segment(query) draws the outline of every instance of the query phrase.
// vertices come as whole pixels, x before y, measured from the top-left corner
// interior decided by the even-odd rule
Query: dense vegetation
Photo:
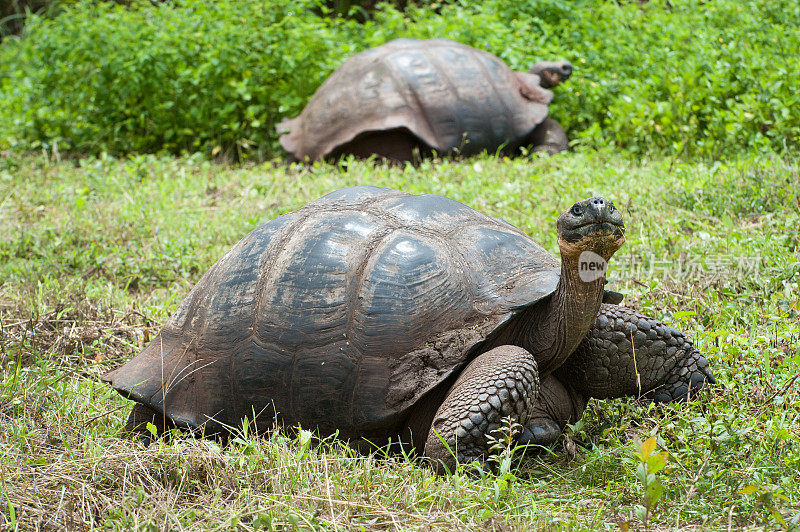
[[[797,379],[800,342],[800,181],[796,165],[773,158],[747,158],[711,165],[665,160],[631,164],[604,152],[530,160],[482,157],[463,162],[433,162],[402,168],[352,162],[345,173],[338,165],[225,167],[194,157],[87,158],[61,164],[38,155],[0,159],[0,528],[209,529],[421,529],[530,530],[534,527],[588,529],[625,527],[715,529],[774,528],[800,521],[800,387]],[[225,250],[255,226],[338,187],[362,183],[443,194],[515,223],[555,253],[554,218],[576,199],[600,193],[612,197],[627,217],[628,241],[611,263],[612,288],[626,292],[626,304],[668,321],[685,331],[709,357],[719,383],[694,404],[657,410],[630,400],[592,402],[585,416],[553,450],[476,480],[460,473],[444,478],[404,457],[358,456],[336,442],[309,448],[308,434],[278,433],[262,440],[245,434],[227,446],[180,437],[149,448],[113,437],[126,417],[130,403],[99,382],[99,375],[135,355],[153,336],[196,281]],[[667,457],[666,469],[645,475],[636,453],[653,449],[636,443],[650,438]],[[663,485],[663,494],[651,505],[643,483]]]
[[[574,142],[593,147],[612,145],[639,154],[655,151],[717,159],[743,150],[796,149],[800,140],[800,99],[795,89],[800,83],[800,5],[792,0],[653,1],[649,3],[551,0],[460,2],[407,7],[402,12],[391,4],[379,5],[367,21],[330,15],[328,6],[311,0],[220,0],[177,0],[165,3],[133,2],[128,6],[85,0],[62,10],[55,18],[31,15],[21,38],[6,39],[0,49],[0,148],[73,150],[81,153],[196,152],[265,158],[280,154],[273,125],[283,117],[296,115],[323,80],[341,61],[357,52],[398,37],[447,37],[493,52],[518,70],[539,59],[564,57],[578,67],[572,80],[560,89],[551,113],[566,126]]]

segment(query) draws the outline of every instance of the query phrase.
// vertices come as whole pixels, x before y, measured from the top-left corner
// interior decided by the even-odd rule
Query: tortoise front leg
[[[628,308],[611,304],[603,304],[597,318],[583,341],[559,369],[542,380],[540,395],[530,420],[519,442],[549,445],[555,441],[568,423],[573,423],[581,417],[588,398],[612,398],[630,396],[658,402],[684,401],[697,395],[702,387],[716,382],[706,359],[681,332],[654,319],[640,314]]]
[[[550,117],[546,117],[544,121],[535,128],[527,137],[523,144],[531,147],[533,151],[542,151],[552,155],[564,151],[568,148],[568,139],[565,131],[561,125]]]
[[[563,382],[567,382],[586,397],[609,398],[631,396],[661,402],[681,401],[692,398],[707,384],[712,384],[716,382],[705,358],[681,332],[653,318],[642,315],[631,309],[617,305],[603,304],[598,316],[586,337],[575,351],[555,374]]]
[[[434,460],[439,471],[453,470],[457,462],[467,464],[476,460],[483,461],[489,453],[488,437],[501,426],[503,418],[509,417],[521,425],[526,426],[537,396],[539,383],[537,365],[534,358],[529,352],[518,346],[504,345],[491,350],[479,356],[467,366],[453,385],[435,415],[425,443],[424,454]]]

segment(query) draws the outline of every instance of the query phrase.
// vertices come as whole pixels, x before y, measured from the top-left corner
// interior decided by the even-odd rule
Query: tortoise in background
[[[459,153],[467,156],[484,151],[493,152],[503,147],[510,152],[522,146],[553,153],[567,149],[567,135],[558,123],[546,117],[552,93],[548,90],[569,78],[573,67],[567,61],[537,63],[527,73],[513,71],[501,60],[492,54],[446,39],[423,40],[399,39],[358,54],[345,61],[321,86],[298,117],[285,120],[277,126],[281,144],[296,160],[334,158],[348,154],[365,157],[375,154],[391,160],[406,161],[434,150],[441,154]]]
[[[139,403],[132,411],[127,430],[146,435],[146,422],[223,434],[250,418],[262,430],[271,428],[274,419],[357,442],[364,438],[378,445],[399,439],[450,468],[456,463],[436,434],[441,435],[462,463],[483,458],[487,452],[487,438],[508,415],[525,427],[520,441],[546,444],[555,441],[565,424],[577,420],[589,398],[648,394],[656,401],[683,400],[714,379],[704,358],[680,332],[624,307],[604,302],[614,299],[605,289],[605,263],[625,241],[622,217],[610,201],[597,197],[578,201],[556,221],[561,263],[524,233],[499,218],[490,217],[453,200],[435,195],[415,195],[374,187],[356,187],[333,192],[296,211],[265,223],[243,238],[204,275],[155,338],[138,356],[103,378],[123,395]],[[584,271],[586,262],[601,266]]]

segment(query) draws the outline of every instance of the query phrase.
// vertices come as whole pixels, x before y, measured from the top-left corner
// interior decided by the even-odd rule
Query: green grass
[[[427,162],[416,168],[350,163],[346,170],[338,166],[286,167],[276,163],[244,167],[222,166],[196,158],[85,159],[56,162],[40,156],[0,155],[0,529],[24,529],[308,529],[588,529],[645,528],[637,513],[644,490],[637,476],[636,442],[655,435],[660,449],[670,452],[666,469],[657,474],[665,488],[646,529],[796,528],[800,515],[800,379],[800,260],[800,176],[796,162],[772,158],[746,158],[725,164],[688,163],[667,159],[630,162],[601,151],[513,161],[486,157],[457,162]],[[625,214],[629,241],[612,261],[612,287],[626,293],[626,303],[679,326],[707,353],[720,383],[694,404],[657,409],[628,400],[592,402],[584,417],[549,454],[524,457],[505,475],[437,477],[420,464],[402,457],[360,456],[333,440],[313,448],[286,432],[262,439],[246,435],[226,446],[181,437],[148,448],[115,437],[127,414],[128,403],[99,382],[99,375],[135,355],[154,335],[198,278],[227,248],[260,223],[298,207],[333,189],[356,184],[369,184],[446,195],[519,226],[556,254],[555,217],[576,200],[598,193],[613,199]]]

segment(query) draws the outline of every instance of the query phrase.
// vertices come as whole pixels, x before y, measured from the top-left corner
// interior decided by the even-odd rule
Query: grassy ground
[[[58,163],[39,157],[0,157],[0,524],[5,529],[299,529],[597,529],[685,529],[796,528],[800,515],[800,380],[800,260],[800,178],[796,163],[766,158],[710,165],[664,160],[629,163],[610,154],[575,154],[537,160],[484,158],[403,168],[351,163],[349,170],[327,165],[289,169],[276,165],[226,167],[191,158],[88,159]],[[577,199],[600,193],[614,200],[627,217],[628,241],[612,262],[613,287],[627,294],[627,304],[679,326],[707,353],[720,383],[694,404],[657,411],[629,400],[592,402],[585,416],[549,454],[524,457],[508,473],[475,478],[462,473],[442,478],[404,457],[358,456],[334,441],[312,448],[305,437],[281,433],[264,440],[245,435],[226,446],[181,437],[148,448],[113,437],[124,422],[130,404],[99,382],[99,375],[135,355],[157,331],[200,275],[229,247],[259,223],[300,206],[333,189],[354,184],[372,184],[446,195],[518,225],[556,254],[554,218]],[[637,475],[637,442],[652,436],[669,455],[666,469],[657,473],[665,492],[651,511],[645,512],[644,487]]]

